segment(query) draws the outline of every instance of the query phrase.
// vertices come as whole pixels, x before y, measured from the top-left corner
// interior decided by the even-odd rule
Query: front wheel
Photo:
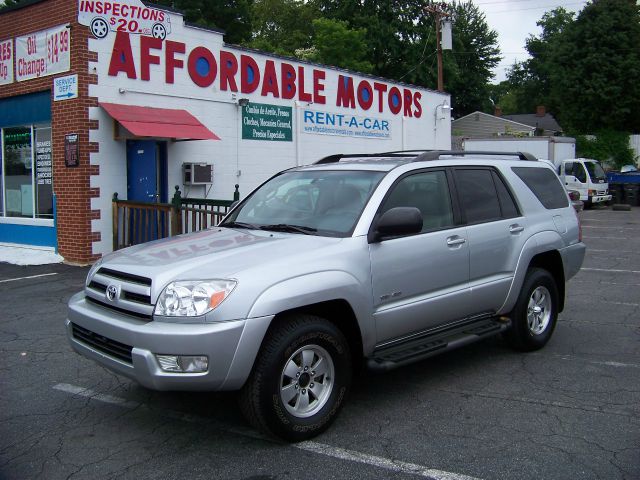
[[[343,334],[331,322],[313,315],[299,314],[282,318],[269,332],[258,355],[252,373],[240,393],[240,406],[247,419],[254,427],[289,441],[301,441],[312,437],[324,431],[336,417],[351,383],[351,356],[348,344]]]
[[[558,312],[558,291],[554,277],[546,270],[538,268],[533,268],[528,271],[515,307],[511,314],[512,326],[506,333],[506,338],[513,347],[522,351],[531,351],[540,349],[548,342],[556,325]]]

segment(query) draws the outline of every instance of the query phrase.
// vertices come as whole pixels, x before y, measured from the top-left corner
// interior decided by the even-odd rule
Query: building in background
[[[279,170],[312,162],[330,153],[379,152],[408,149],[449,149],[451,144],[450,95],[345,70],[302,62],[224,43],[223,32],[186,25],[181,14],[163,7],[153,8],[135,0],[126,0],[116,3],[99,0],[35,0],[0,10],[0,119],[1,139],[0,242],[53,246],[68,262],[89,263],[112,250],[112,198],[115,192],[122,199],[167,203],[175,185],[188,197],[232,199],[236,183],[244,195]],[[211,174],[199,182],[185,181],[185,169],[202,168]]]

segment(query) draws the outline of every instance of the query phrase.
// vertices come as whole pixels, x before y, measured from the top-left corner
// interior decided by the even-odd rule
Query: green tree
[[[300,58],[316,62],[367,73],[372,70],[372,64],[367,60],[366,30],[362,29],[353,30],[349,28],[348,23],[343,21],[322,18],[313,20],[313,46],[305,51],[297,50],[296,55]]]
[[[580,157],[596,159],[618,169],[624,165],[635,163],[634,153],[629,144],[629,134],[608,129],[599,132],[594,136],[576,135],[576,154]]]
[[[256,0],[251,10],[251,19],[253,27],[253,35],[247,45],[253,48],[288,56],[294,56],[296,50],[312,48],[313,26],[313,21],[317,16],[317,12],[312,4],[298,0]]]
[[[425,3],[411,0],[391,0],[382,2],[370,0],[312,0],[324,17],[347,21],[353,29],[365,29],[368,48],[368,60],[373,66],[372,73],[387,78],[436,89],[437,82],[435,18],[424,11]],[[489,101],[488,83],[492,75],[491,70],[499,60],[499,51],[497,45],[497,34],[489,29],[483,14],[470,2],[455,2],[449,6],[454,17],[453,34],[454,52],[444,52],[444,89],[452,94],[456,115],[461,115],[484,108]]]
[[[7,7],[12,7],[26,2],[28,0],[3,0],[5,1],[0,1],[0,10],[1,10]]]
[[[551,76],[555,68],[553,54],[554,50],[562,41],[562,34],[565,30],[574,20],[574,14],[561,7],[545,13],[537,24],[543,30],[539,36],[530,35],[526,41],[525,48],[531,57],[523,62],[516,62],[507,74],[510,97],[509,101],[515,104],[515,111],[510,113],[534,112],[537,105],[545,105],[549,110],[554,111],[557,104],[552,95],[552,85]]]
[[[635,0],[595,0],[585,6],[574,22],[567,26],[562,35],[562,40],[552,54],[554,66],[551,76],[553,96],[558,102],[560,120],[566,129],[582,132],[593,132],[605,129],[640,132],[640,81],[640,9]]]
[[[251,24],[250,13],[253,0],[156,0],[156,4],[174,7],[185,15],[185,21],[206,27],[211,27],[223,30],[225,34],[225,42],[239,44],[248,41],[251,37],[252,28]]]

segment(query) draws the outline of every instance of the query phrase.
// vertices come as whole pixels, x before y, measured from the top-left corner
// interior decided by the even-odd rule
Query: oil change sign
[[[374,139],[391,139],[391,124],[389,120],[381,118],[364,116],[360,116],[342,113],[325,112],[306,109],[303,111],[302,126],[302,132],[310,134],[332,135]]]
[[[250,103],[242,107],[242,138],[252,140],[279,141],[292,141],[292,108],[276,105],[254,103]]]
[[[0,42],[0,85],[12,83],[14,80],[13,55],[13,39],[8,39]]]
[[[64,72],[70,70],[70,29],[66,24],[57,27],[16,38],[16,47],[15,51],[16,63],[16,81],[23,81]]]

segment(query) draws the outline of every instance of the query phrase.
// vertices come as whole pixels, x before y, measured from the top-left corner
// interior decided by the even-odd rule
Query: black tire
[[[557,322],[558,308],[558,289],[553,276],[546,270],[539,268],[531,268],[527,273],[517,302],[511,314],[512,325],[505,335],[507,340],[513,348],[522,351],[533,351],[544,347],[551,337]],[[536,306],[541,310],[533,310]]]
[[[255,428],[288,441],[300,441],[308,439],[324,431],[335,419],[350,387],[352,375],[351,356],[348,343],[341,331],[325,319],[307,314],[297,314],[280,319],[268,333],[258,354],[251,374],[240,393],[240,408],[247,419]],[[325,367],[320,367],[320,357],[324,362]],[[308,368],[315,364],[319,371]],[[292,395],[288,403],[285,399]]]

